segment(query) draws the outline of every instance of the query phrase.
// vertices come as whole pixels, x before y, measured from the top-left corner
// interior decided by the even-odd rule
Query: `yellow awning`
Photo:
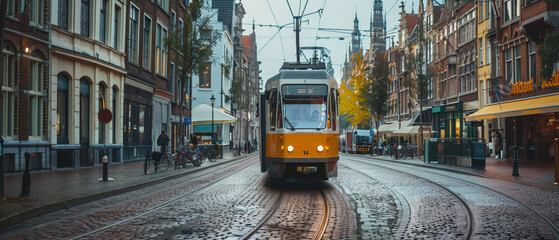
[[[559,95],[551,95],[553,96],[548,96],[530,99],[504,103],[487,106],[476,112],[466,117],[466,121],[511,117],[527,115],[541,114],[546,113],[559,112]]]

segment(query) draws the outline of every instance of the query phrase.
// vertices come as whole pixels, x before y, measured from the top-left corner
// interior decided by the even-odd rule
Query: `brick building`
[[[31,152],[30,169],[44,169],[52,166],[50,150],[52,135],[50,131],[49,116],[49,90],[56,89],[56,85],[49,84],[49,70],[51,62],[49,51],[50,4],[50,0],[37,0],[23,1],[7,0],[7,12],[4,29],[4,37],[2,56],[2,66],[0,105],[1,110],[0,134],[4,139],[4,172],[22,171],[25,166],[24,152]]]

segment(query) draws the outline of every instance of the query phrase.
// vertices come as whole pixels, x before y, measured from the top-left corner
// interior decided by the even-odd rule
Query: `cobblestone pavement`
[[[517,201],[517,199],[536,209],[551,220],[556,219],[557,191],[548,190],[519,184],[513,184],[496,179],[454,173],[399,164],[391,162],[375,161],[374,159],[359,157],[348,157],[344,159],[351,161],[351,167],[358,169],[367,169],[362,172],[369,172],[366,165],[370,168],[384,168],[383,173],[387,173],[386,169],[403,170],[407,173],[426,179],[435,181],[449,190],[459,195],[470,207],[475,217],[474,239],[553,239],[557,237],[547,223],[538,215]],[[428,236],[423,233],[410,236],[407,230],[403,237],[423,238]],[[384,183],[387,176],[369,174]],[[438,218],[431,213],[422,215],[422,219]],[[414,191],[426,184],[416,180],[416,185]],[[410,203],[412,214],[410,222],[413,222],[414,205]],[[355,161],[351,159],[361,159],[366,162]],[[430,194],[421,198],[428,198],[434,196]],[[483,187],[488,187],[496,191],[490,190]],[[395,188],[402,193],[401,188]],[[428,226],[438,226],[430,224]]]
[[[550,186],[538,187],[543,181],[532,174],[519,181],[505,181],[484,176],[484,172],[456,170],[448,166],[451,172],[435,168],[431,165],[408,161],[395,161],[380,157],[342,154],[339,166],[339,177],[318,183],[272,184],[259,169],[256,155],[249,155],[246,165],[239,161],[220,161],[208,164],[209,168],[193,168],[148,175],[138,174],[136,169],[125,169],[137,163],[112,167],[118,171],[121,181],[103,183],[78,175],[82,173],[94,174],[88,169],[56,173],[56,178],[65,179],[51,187],[48,179],[34,178],[34,186],[42,198],[22,200],[32,202],[41,199],[55,200],[66,199],[78,193],[82,195],[101,194],[86,204],[64,200],[66,209],[35,217],[22,223],[13,231],[0,233],[0,239],[23,239],[68,238],[77,237],[96,229],[100,231],[86,235],[81,239],[239,239],[255,227],[277,200],[282,188],[285,195],[278,211],[251,239],[310,239],[315,234],[325,207],[318,189],[322,190],[330,205],[329,221],[323,239],[464,239],[468,212],[463,200],[474,214],[473,239],[555,239],[555,235],[541,217],[520,203],[525,203],[545,216],[556,225],[559,221],[559,190]],[[101,196],[109,191],[124,188],[129,188],[125,194]],[[9,206],[22,206],[15,203],[5,204],[5,200],[0,207],[0,213],[10,212]],[[489,168],[485,173],[493,174],[494,168]],[[63,181],[73,181],[69,185]]]
[[[393,239],[395,233],[392,229],[397,229],[399,222],[403,217],[403,209],[409,209],[405,201],[406,208],[402,207],[401,202],[394,197],[394,192],[381,184],[378,180],[371,178],[364,174],[349,168],[344,164],[339,164],[339,178],[332,180],[344,193],[350,200],[351,206],[347,209],[352,209],[355,214],[355,237],[359,239]]]
[[[384,226],[384,230],[376,229],[370,229],[387,238],[422,239],[463,239],[467,226],[467,213],[459,200],[445,189],[413,176],[373,166],[369,164],[354,161],[350,158],[344,158],[342,165],[347,168],[343,172],[353,177],[352,181],[371,182],[371,188],[379,187],[381,194],[377,196],[378,201],[370,200],[371,196],[361,197],[356,196],[355,201],[363,202],[370,206],[379,206],[383,215],[391,212],[392,216],[383,216],[367,215],[369,222],[362,221],[363,227],[369,230],[369,226],[379,225]],[[399,201],[398,205],[409,207],[409,219],[400,218],[403,228],[395,224],[395,214],[404,215],[402,207],[395,209],[394,201]],[[355,189],[352,193],[372,194],[359,189]],[[394,191],[402,195],[405,203],[395,196]],[[362,209],[358,206],[357,211],[362,212],[368,209]],[[382,205],[392,206],[387,209],[382,209]],[[362,239],[369,239],[367,235]],[[358,172],[360,176],[355,176]],[[343,174],[340,178],[344,178]]]
[[[123,239],[140,238],[151,239],[173,231],[178,227],[182,231],[180,223],[182,219],[174,219],[170,223],[168,219],[175,214],[180,218],[196,217],[201,214],[196,209],[187,215],[183,212],[172,209],[178,205],[189,206],[192,202],[191,193],[222,177],[247,167],[247,163],[241,162],[231,162],[228,167],[213,169],[208,169],[184,177],[161,183],[135,191],[107,198],[102,200],[80,205],[69,209],[55,212],[38,217],[25,222],[12,234],[4,232],[2,238],[9,239],[66,238],[75,237],[109,225],[127,221],[128,219],[138,217],[127,223],[109,228],[96,234],[85,236],[86,239],[110,239],[116,236]],[[255,163],[255,158],[251,159],[250,165]],[[196,203],[203,203],[203,201],[196,201]]]

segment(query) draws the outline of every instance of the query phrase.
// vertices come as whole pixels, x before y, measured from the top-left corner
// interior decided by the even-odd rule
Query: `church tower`
[[[359,21],[357,17],[357,13],[355,13],[354,25],[354,29],[352,33],[351,55],[353,56],[355,54],[359,54],[359,53],[361,46],[361,34],[359,30]]]
[[[373,13],[372,30],[371,28],[372,33],[371,46],[372,52],[377,52],[375,53],[386,51],[385,26],[383,15],[383,5],[382,0],[374,0]]]

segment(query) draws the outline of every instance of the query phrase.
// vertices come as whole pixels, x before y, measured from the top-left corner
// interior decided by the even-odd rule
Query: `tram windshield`
[[[284,128],[289,129],[324,129],[327,125],[327,101],[328,87],[325,85],[282,85],[282,111],[284,115]]]

